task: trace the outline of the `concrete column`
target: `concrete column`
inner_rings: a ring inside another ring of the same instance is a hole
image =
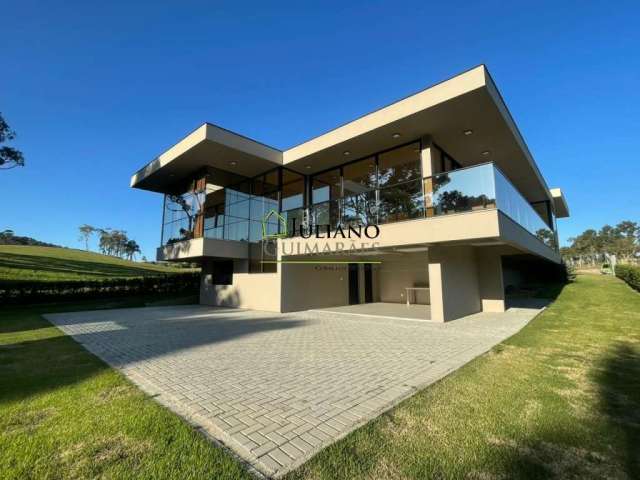
[[[478,265],[478,274],[482,307],[482,311],[489,312],[505,312],[504,282],[501,256],[496,248],[486,247],[484,248],[478,248],[476,254]]]
[[[422,146],[421,155],[421,161],[422,171],[423,177],[430,177],[433,173],[432,150],[432,138],[429,136],[423,136],[421,139]]]
[[[453,247],[433,247],[429,249],[429,276],[431,311],[432,320],[444,322],[481,311],[482,306],[480,292],[476,255],[473,247],[461,246]]]
[[[421,138],[422,147],[421,154],[421,162],[422,174],[425,179],[423,184],[425,199],[424,197],[425,205],[425,215],[429,217],[433,216],[433,205],[432,201],[433,185],[433,181],[430,177],[434,174],[434,150],[432,147],[432,138],[429,136],[425,136]]]

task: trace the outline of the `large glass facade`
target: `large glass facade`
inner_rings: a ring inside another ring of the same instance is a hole
[[[215,185],[215,177],[195,181],[185,194],[165,196],[162,242],[166,244],[200,237],[250,242],[250,272],[276,271],[275,263],[264,262],[274,259],[265,246],[264,235],[276,235],[287,229],[289,235],[297,233],[300,226],[328,225],[333,229],[339,226],[379,224],[486,209],[497,208],[551,248],[558,248],[553,215],[549,204],[530,204],[515,188],[496,166],[490,163],[465,168],[437,147],[433,149],[433,166],[437,173],[423,179],[420,142],[415,142],[309,176],[280,167],[250,179],[244,179],[224,187]],[[286,223],[286,228],[281,222],[281,217]]]
[[[165,197],[164,206],[162,238],[163,244],[169,244],[193,238],[193,233],[198,213],[200,210],[202,200],[202,196],[188,192],[183,194],[167,195]]]

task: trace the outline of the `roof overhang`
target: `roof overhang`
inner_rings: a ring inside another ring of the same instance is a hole
[[[556,218],[566,218],[570,216],[569,209],[566,199],[563,194],[560,188],[551,188],[550,192],[552,196]]]
[[[427,136],[431,137],[435,142],[464,166],[468,166],[494,161],[530,202],[552,200],[548,188],[489,73],[482,65],[364,116],[283,152],[284,165],[302,173],[313,173],[336,165]],[[464,135],[466,130],[472,130],[472,135]],[[348,159],[343,155],[346,150],[350,153]],[[394,134],[401,134],[395,139]]]
[[[160,192],[166,192],[175,182],[204,167],[210,166],[241,175],[251,177],[282,165],[282,152],[266,145],[230,131],[211,124],[206,123],[201,126],[135,173],[131,179],[131,187]]]
[[[280,164],[304,174],[310,174],[424,137],[429,137],[464,166],[470,166],[491,161],[496,163],[511,181],[530,202],[552,200],[549,190],[502,98],[485,66],[481,65],[298,145],[283,152],[211,124],[205,124],[151,162],[132,177],[131,186],[161,192],[177,180],[204,166],[211,166],[246,176],[255,176]],[[343,153],[348,150],[350,154],[347,159]],[[464,135],[470,129],[472,134]]]

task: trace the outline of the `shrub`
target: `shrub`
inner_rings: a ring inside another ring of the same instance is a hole
[[[636,290],[640,291],[640,267],[636,266],[628,265],[616,265],[615,270],[616,276],[624,281],[629,285]]]
[[[101,280],[81,281],[0,281],[0,304],[17,304],[41,302],[48,302],[62,300],[83,299],[146,294],[195,294],[199,291],[200,277],[199,272],[181,272],[154,276],[122,278],[113,278]]]

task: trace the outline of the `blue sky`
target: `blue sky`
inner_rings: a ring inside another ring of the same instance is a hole
[[[588,228],[627,219],[640,221],[639,192],[640,76],[640,2],[479,2],[430,4],[426,2],[255,2],[35,2],[24,0],[1,4],[3,48],[0,58],[0,110],[19,136],[14,144],[25,152],[27,167],[0,172],[0,229],[11,228],[20,234],[80,249],[76,227],[82,223],[122,229],[139,242],[150,259],[160,240],[162,195],[128,188],[131,173],[207,120],[283,149],[476,65],[486,63],[550,186],[561,186],[570,202],[572,218],[558,222],[562,241]]]

